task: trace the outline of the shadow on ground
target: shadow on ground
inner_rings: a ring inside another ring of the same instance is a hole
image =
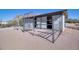
[[[53,33],[41,32],[38,33],[40,34],[37,34],[27,31],[28,33],[34,36],[37,36],[47,40],[48,41],[52,43],[56,43],[55,42],[61,34],[62,32],[59,33],[56,37],[57,38],[53,38],[50,36],[56,35],[54,34],[57,32]],[[48,39],[51,37],[51,39],[52,40]],[[42,34],[43,34],[43,35],[42,36]]]

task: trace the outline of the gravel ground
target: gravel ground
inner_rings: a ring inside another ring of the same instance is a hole
[[[6,28],[0,29],[0,50],[78,50],[79,48],[79,30],[76,28],[79,28],[73,25],[69,25],[72,26],[65,29],[65,30],[59,37],[55,42],[54,44],[53,44],[46,40],[40,37],[34,36],[33,36],[27,32],[23,32],[19,30],[15,30],[14,28]]]

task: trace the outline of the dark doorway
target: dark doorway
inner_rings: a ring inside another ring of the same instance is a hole
[[[47,29],[52,29],[52,16],[47,16]]]
[[[34,19],[34,27],[36,28],[37,23],[36,16]]]

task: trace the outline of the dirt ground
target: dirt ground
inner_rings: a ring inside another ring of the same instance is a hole
[[[65,30],[59,37],[55,42],[54,44],[53,44],[46,40],[40,37],[34,36],[33,36],[27,32],[23,32],[19,30],[15,30],[14,28],[6,28],[0,29],[0,50],[76,50],[74,49],[78,50],[79,48],[79,33],[78,26],[72,25],[73,26],[69,25],[72,26],[65,29]]]

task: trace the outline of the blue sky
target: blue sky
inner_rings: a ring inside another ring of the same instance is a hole
[[[62,9],[0,9],[0,19],[4,20],[2,21],[7,21],[12,19],[13,18],[17,15],[26,14],[24,13],[32,12],[34,14],[40,14],[52,12],[59,11]],[[79,9],[68,9],[68,17],[74,19],[79,19]]]

